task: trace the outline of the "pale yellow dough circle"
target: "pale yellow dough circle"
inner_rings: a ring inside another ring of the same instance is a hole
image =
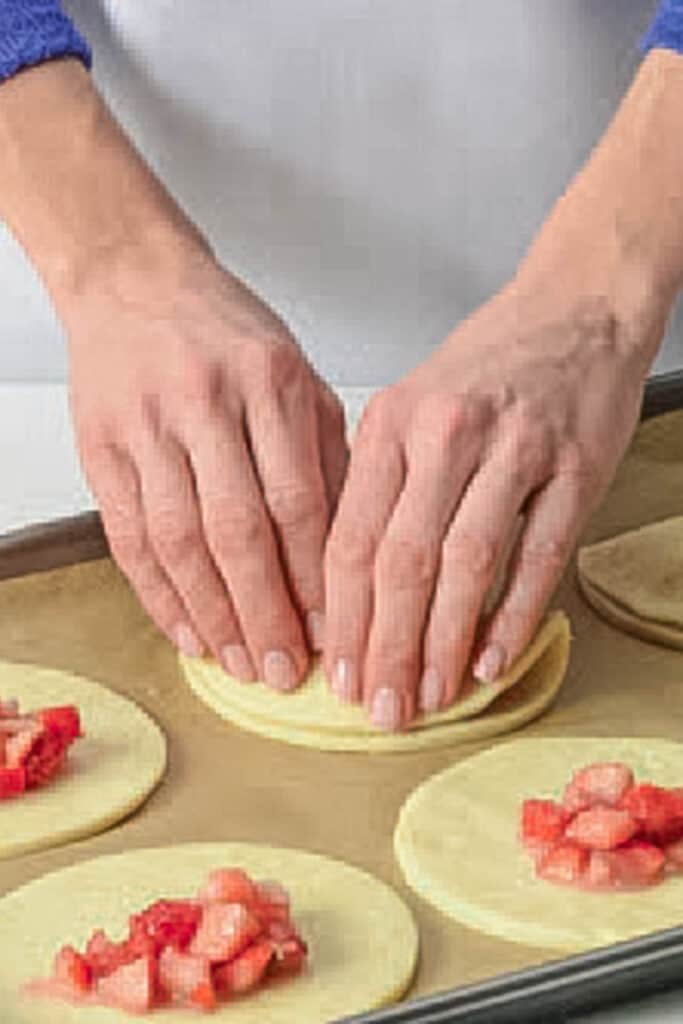
[[[641,638],[683,650],[683,515],[650,524],[580,549],[578,556],[578,579],[583,594],[596,611],[616,627]]]
[[[683,877],[677,875],[648,890],[599,893],[571,889],[534,878],[533,865],[518,840],[520,808],[525,797],[560,798],[568,778],[577,768],[599,761],[624,761],[633,768],[636,778],[671,787],[683,784],[683,744],[659,739],[561,738],[513,740],[463,761],[426,781],[412,793],[402,808],[394,836],[394,850],[407,882],[419,895],[456,921],[494,936],[534,946],[571,951],[584,951],[680,924],[683,899]]]
[[[277,693],[262,683],[243,683],[226,674],[214,660],[180,657],[180,664],[189,684],[198,697],[222,717],[249,731],[294,744],[324,750],[381,752],[435,748],[510,731],[542,713],[553,700],[564,678],[569,652],[569,623],[563,612],[553,612],[516,664],[497,684],[484,685],[468,680],[462,697],[452,707],[444,711],[419,717],[409,729],[397,734],[382,733],[373,727],[361,707],[340,702],[331,691],[320,669],[315,669],[298,690],[289,694]]]
[[[91,860],[33,881],[0,900],[0,998],[3,1024],[108,1024],[130,1024],[130,1016],[109,1008],[77,1008],[64,1003],[16,996],[21,985],[33,976],[49,973],[54,953],[66,941],[81,949],[95,927],[102,927],[116,940],[126,934],[128,916],[156,899],[194,896],[210,870],[220,866],[240,866],[256,878],[275,878],[290,891],[294,918],[310,948],[309,968],[298,978],[226,1004],[210,1016],[212,1021],[240,1024],[319,1024],[399,1000],[412,980],[418,953],[418,933],[411,913],[393,890],[368,874],[336,860],[295,850],[242,843],[215,843],[139,850]],[[202,1014],[179,1009],[162,1013],[169,1024],[196,1024]]]
[[[45,707],[72,704],[78,707],[84,733],[70,748],[65,769],[47,785],[27,792],[15,799],[0,800],[0,859],[65,843],[103,830],[124,818],[144,801],[160,781],[166,766],[166,743],[164,735],[154,721],[134,703],[93,681],[66,672],[19,663],[0,662],[0,699],[18,698],[21,711],[30,711]]]

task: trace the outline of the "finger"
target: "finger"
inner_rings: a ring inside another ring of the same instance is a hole
[[[195,476],[205,536],[215,563],[231,595],[236,614],[259,677],[278,690],[291,690],[301,682],[308,666],[308,652],[297,612],[291,600],[272,527],[248,451],[241,423],[224,415],[196,428],[188,427],[186,438]]]
[[[578,536],[580,528],[592,505],[585,488],[569,475],[561,475],[554,478],[534,496],[529,505],[526,524],[513,556],[507,589],[492,619],[483,632],[474,666],[474,676],[486,682],[494,681],[508,669],[521,654],[535,633],[546,606],[561,576]]]
[[[343,486],[349,459],[349,451],[345,433],[345,420],[343,408],[333,395],[329,400],[320,399],[317,406],[318,434],[321,466],[326,489],[328,508],[328,528],[335,514]]]
[[[529,491],[532,480],[514,470],[514,459],[509,450],[501,449],[488,458],[472,479],[454,516],[443,545],[440,571],[426,629],[423,656],[423,672],[420,684],[420,706],[423,711],[432,712],[449,706],[457,694],[469,662],[479,620],[484,610],[486,599],[496,580],[496,574],[504,559],[517,523],[517,514]]]
[[[143,431],[138,439],[138,454],[143,505],[150,541],[165,572],[183,601],[206,644],[231,674],[245,681],[254,681],[255,671],[226,587],[215,565],[204,536],[195,486],[187,456],[178,442],[169,436],[162,438],[150,431]]]
[[[312,650],[321,650],[324,625],[324,590],[322,564],[329,517],[326,489],[321,465],[317,413],[313,392],[309,385],[296,383],[290,388],[272,392],[247,408],[247,423],[251,450],[270,518],[273,524],[290,595],[304,625]]]
[[[352,447],[348,473],[325,553],[326,625],[324,662],[326,674],[336,694],[344,701],[356,701],[361,698],[365,655],[373,609],[373,577],[375,554],[403,484],[405,473],[404,455],[398,442],[390,436],[362,425]]]
[[[181,599],[163,570],[149,541],[146,526],[137,471],[132,460],[123,452],[107,445],[85,454],[84,461],[89,483],[98,502],[105,532],[112,555],[134,589],[143,606],[161,631],[187,656],[198,656],[204,653],[204,646]]]
[[[449,522],[480,456],[481,438],[477,433],[460,428],[446,430],[444,422],[435,423],[430,416],[423,426],[425,433],[417,442],[405,485],[379,547],[375,566],[374,587],[374,611],[364,675],[364,701],[372,720],[380,727],[397,728],[408,723],[414,716],[422,665],[423,643],[429,609],[439,571],[443,541]]]

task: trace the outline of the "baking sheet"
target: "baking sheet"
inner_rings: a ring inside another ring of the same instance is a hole
[[[414,911],[421,931],[422,957],[411,995],[423,995],[557,958],[557,954],[496,940],[454,924],[423,903],[404,886],[392,857],[391,836],[399,808],[407,794],[426,777],[496,740],[428,753],[377,755],[319,753],[276,743],[242,732],[219,719],[194,698],[180,678],[174,651],[146,618],[121,575],[107,559],[8,580],[0,584],[0,657],[78,671],[134,699],[160,722],[169,740],[168,776],[141,811],[111,831],[65,847],[0,863],[0,894],[44,872],[104,853],[180,841],[247,840],[295,846],[343,858],[394,885]],[[524,735],[649,735],[683,739],[683,660],[682,655],[621,634],[598,618],[578,595],[572,563],[553,603],[569,612],[575,637],[567,680],[556,706],[542,719],[525,728]],[[683,507],[683,413],[673,413],[643,424],[608,497],[583,538],[589,542],[681,511]]]

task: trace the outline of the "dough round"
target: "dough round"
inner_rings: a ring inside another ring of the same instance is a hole
[[[124,818],[144,801],[160,781],[166,765],[166,740],[154,721],[134,703],[97,683],[65,672],[20,663],[0,662],[0,698],[17,698],[22,712],[55,705],[74,704],[78,707],[85,735],[70,748],[65,769],[46,786],[29,791],[16,799],[0,801],[0,859],[65,843],[103,830]]]
[[[531,859],[517,840],[521,802],[528,797],[560,798],[571,772],[596,761],[624,761],[633,768],[636,778],[667,786],[680,786],[683,781],[683,744],[659,739],[563,738],[512,740],[463,761],[426,781],[412,793],[402,808],[394,836],[394,850],[408,884],[436,908],[461,923],[494,936],[534,946],[580,952],[680,924],[683,876],[675,876],[648,890],[599,893],[570,889],[535,878]]]
[[[596,611],[616,627],[642,638],[683,650],[683,515],[648,525],[581,549],[578,555],[578,579],[583,594]]]
[[[411,913],[394,891],[368,874],[336,860],[295,850],[240,843],[215,843],[138,850],[91,860],[33,881],[0,900],[0,1002],[3,1024],[83,1024],[83,1008],[16,995],[20,986],[30,978],[49,973],[55,951],[67,941],[81,949],[94,928],[103,927],[115,940],[124,937],[129,915],[158,898],[192,896],[213,867],[238,865],[257,878],[276,878],[290,890],[294,917],[310,949],[310,967],[298,978],[226,1004],[211,1016],[212,1021],[234,1024],[320,1024],[347,1015],[359,1013],[399,999],[412,980],[418,953],[418,933]],[[87,1008],[87,1024],[130,1024],[130,1016],[107,1008]],[[197,1024],[197,1012],[174,1010],[167,1018],[175,1024]]]
[[[543,625],[534,640],[507,675],[494,685],[483,685],[469,680],[461,698],[448,710],[420,717],[410,728],[399,734],[383,733],[373,727],[361,707],[340,702],[330,689],[321,670],[317,668],[297,691],[290,694],[279,694],[260,682],[247,684],[228,676],[215,661],[180,656],[181,667],[193,691],[218,714],[245,729],[274,739],[323,750],[380,752],[434,748],[485,737],[511,730],[541,714],[553,700],[563,680],[569,653],[569,623],[564,613],[554,612]]]

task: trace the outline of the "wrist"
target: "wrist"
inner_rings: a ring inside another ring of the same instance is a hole
[[[0,214],[18,239],[44,281],[60,313],[101,281],[114,280],[123,274],[146,273],[152,268],[169,277],[181,275],[188,261],[210,258],[210,247],[159,182],[113,119],[84,68],[75,60],[54,61],[22,73],[0,87]]]
[[[521,264],[513,285],[519,294],[544,293],[549,302],[576,297],[599,304],[612,317],[623,343],[632,346],[648,366],[655,357],[670,310],[683,279],[683,154],[679,142],[683,128],[683,57],[661,51],[649,55],[611,125],[586,165],[555,206]]]

